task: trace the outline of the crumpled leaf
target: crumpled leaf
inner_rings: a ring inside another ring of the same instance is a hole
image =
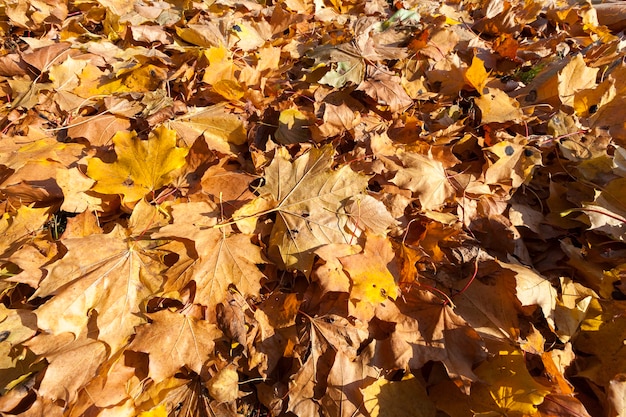
[[[387,109],[392,112],[403,112],[413,105],[413,101],[404,88],[399,77],[380,72],[377,72],[371,77],[361,82],[357,89],[363,91],[369,96],[375,100],[377,104]]]
[[[315,59],[316,63],[326,65],[331,62],[330,68],[318,82],[338,88],[350,83],[358,85],[363,81],[365,69],[365,65],[357,50],[351,45],[339,45],[335,47],[328,45],[319,48],[309,54],[310,57]]]
[[[208,381],[207,386],[210,395],[217,401],[221,403],[235,401],[239,396],[239,392],[238,388],[239,378],[236,368],[232,366],[226,366]]]

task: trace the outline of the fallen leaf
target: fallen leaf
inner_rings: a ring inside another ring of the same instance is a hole
[[[135,132],[118,132],[112,140],[114,144],[117,160],[112,163],[106,163],[98,158],[90,158],[86,174],[97,182],[92,190],[105,194],[121,194],[123,204],[130,208],[149,193],[156,191],[172,181],[172,172],[185,164],[185,159],[188,149],[176,147],[176,136],[174,131],[161,126],[153,131],[148,140],[142,140],[138,138]]]
[[[368,313],[360,310],[369,310],[373,313],[373,306],[389,300],[395,300],[399,294],[398,288],[394,277],[388,267],[394,259],[394,254],[391,244],[386,238],[373,235],[368,235],[363,252],[345,257],[339,259],[351,281],[350,298],[355,310],[352,314],[363,320]]]
[[[398,417],[434,417],[436,414],[436,408],[429,398],[426,390],[422,383],[410,373],[400,381],[390,381],[380,377],[376,382],[363,389],[364,405],[369,414],[373,417],[385,416],[391,414]]]
[[[487,384],[486,388],[497,406],[499,412],[510,413],[515,413],[523,415],[536,415],[536,407],[542,403],[549,390],[534,380],[528,372],[524,358],[521,352],[515,350],[503,351],[495,357],[481,364],[476,370],[477,375]],[[514,374],[516,378],[511,378]]]
[[[408,189],[416,193],[421,205],[424,210],[436,210],[441,208],[445,203],[449,199],[455,195],[455,191],[450,182],[447,174],[442,163],[431,156],[414,153],[402,152],[398,156],[403,166],[397,170],[392,182],[402,188]]]
[[[154,382],[160,382],[174,375],[184,366],[200,375],[203,371],[203,366],[213,354],[215,340],[220,337],[221,333],[216,326],[205,321],[200,317],[195,317],[192,311],[189,313],[163,310],[147,315],[152,322],[138,326],[134,339],[127,348],[134,351],[147,353],[150,357],[149,368],[149,375]]]
[[[494,123],[505,123],[509,122],[520,123],[524,120],[524,115],[517,100],[510,97],[502,90],[490,88],[486,88],[482,96],[475,98],[474,102],[481,111],[481,123],[485,124]]]
[[[331,170],[333,148],[326,146],[319,150],[312,150],[291,162],[287,153],[281,148],[265,172],[266,185],[258,189],[262,196],[269,195],[276,203],[277,218],[270,237],[270,243],[273,247],[270,253],[287,268],[295,268],[310,273],[314,255],[313,251],[325,244],[349,242],[353,237],[343,227],[347,221],[347,217],[341,211],[347,199],[363,192],[366,184],[366,177],[356,173],[349,167],[345,166],[337,170]]]
[[[98,328],[97,339],[107,343],[113,353],[122,347],[134,332],[134,327],[146,320],[142,316],[142,307],[151,295],[156,293],[162,285],[161,273],[163,266],[158,259],[158,254],[147,248],[142,248],[141,243],[128,238],[124,230],[118,227],[108,234],[92,235],[80,238],[69,238],[61,241],[68,251],[65,257],[46,267],[48,273],[35,293],[37,297],[55,296],[36,310],[39,327],[53,334],[69,332],[79,336],[88,323],[94,321]],[[98,249],[92,252],[84,253],[85,247]]]
[[[196,284],[197,290],[194,302],[208,306],[214,315],[217,303],[226,302],[229,284],[235,285],[238,291],[245,296],[258,294],[264,274],[256,266],[266,262],[261,253],[261,248],[251,242],[251,236],[234,233],[226,226],[221,228],[215,227],[216,219],[207,215],[213,212],[212,206],[204,203],[188,203],[175,206],[172,212],[174,223],[161,228],[158,233],[153,234],[154,238],[170,238],[193,239],[195,256],[169,277],[165,287],[166,291],[181,291],[192,279]]]

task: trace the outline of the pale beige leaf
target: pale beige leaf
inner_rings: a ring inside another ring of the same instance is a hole
[[[288,152],[280,147],[265,173],[266,185],[259,190],[262,195],[269,195],[276,203],[277,218],[270,237],[270,254],[287,268],[295,268],[310,274],[315,249],[329,243],[349,243],[353,236],[344,229],[348,217],[341,213],[347,199],[363,193],[367,184],[367,177],[354,172],[348,165],[335,170],[331,169],[333,149],[330,145],[319,149],[313,149],[291,163]]]
[[[64,257],[47,267],[48,273],[34,295],[40,297],[55,295],[36,311],[39,329],[55,334],[70,332],[78,335],[86,329],[90,320],[95,320],[98,330],[98,339],[107,343],[113,352],[120,348],[134,332],[134,327],[146,320],[142,316],[146,300],[162,286],[162,279],[160,274],[164,266],[160,263],[158,254],[141,248],[141,243],[128,238],[124,230],[118,227],[109,233],[61,240],[68,251]]]
[[[492,123],[502,123],[511,122],[518,123],[523,120],[524,115],[517,100],[510,97],[502,90],[491,88],[485,88],[485,93],[481,96],[474,99],[474,103],[478,106],[481,112],[481,123],[485,124]]]
[[[455,195],[455,191],[450,183],[442,162],[438,161],[431,155],[424,155],[415,153],[403,152],[398,155],[403,167],[396,172],[392,182],[402,188],[410,190],[417,194],[419,200],[421,205],[424,210],[438,210],[450,199]]]
[[[556,306],[557,290],[551,285],[550,281],[540,275],[531,268],[515,263],[508,263],[501,261],[497,261],[502,268],[513,270],[516,274],[516,296],[524,306],[536,305],[540,307],[543,313],[545,318],[552,328],[554,328],[554,313]]]
[[[591,68],[586,66],[582,54],[577,54],[558,74],[558,91],[561,102],[566,105],[574,106],[575,92],[585,89],[596,87],[596,77],[600,68]]]

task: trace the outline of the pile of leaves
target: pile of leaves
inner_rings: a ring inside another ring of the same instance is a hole
[[[617,416],[626,414],[626,193],[626,75],[623,6],[516,0],[422,1],[305,0],[229,1],[12,0],[0,2],[0,133],[0,413],[4,416],[420,416]]]

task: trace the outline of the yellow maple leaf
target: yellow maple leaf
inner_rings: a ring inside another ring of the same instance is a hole
[[[524,114],[520,107],[519,103],[514,99],[508,96],[504,91],[493,88],[486,88],[484,94],[474,100],[475,103],[481,111],[482,116],[481,121],[482,124],[495,123],[520,122],[523,120]]]
[[[484,66],[484,61],[474,55],[472,62],[470,66],[467,70],[464,75],[466,82],[476,89],[477,92],[482,95],[488,78],[488,74]]]
[[[212,85],[222,80],[228,80],[235,81],[234,73],[236,68],[232,59],[231,52],[222,45],[218,47],[211,47],[204,51],[203,55],[209,62],[209,66],[203,75],[202,82]]]
[[[350,298],[357,310],[361,310],[366,316],[370,307],[385,302],[388,298],[396,299],[399,293],[394,277],[386,266],[394,259],[394,253],[391,244],[387,238],[375,235],[368,235],[363,252],[358,254],[339,258],[351,281]]]
[[[483,387],[479,388],[480,392],[471,392],[478,398],[486,398],[491,397],[500,411],[508,414],[531,416],[537,413],[536,406],[542,403],[546,395],[550,393],[549,389],[538,383],[528,372],[523,354],[518,349],[501,350],[497,356],[481,364],[476,370],[477,375],[487,384],[486,388],[488,394],[483,392]]]
[[[8,254],[17,249],[24,243],[30,239],[34,234],[38,232],[48,219],[49,208],[35,208],[27,206],[21,206],[13,216],[8,213],[4,213],[0,218],[0,234],[3,238],[0,241],[0,255]]]
[[[131,206],[142,198],[148,193],[156,190],[168,184],[172,178],[172,172],[184,165],[188,149],[176,147],[176,132],[160,125],[150,133],[148,140],[140,140],[135,132],[118,132],[113,138],[117,160],[113,163],[106,163],[96,157],[88,161],[87,175],[97,181],[92,190],[105,194],[122,194],[122,203],[127,206]]]

